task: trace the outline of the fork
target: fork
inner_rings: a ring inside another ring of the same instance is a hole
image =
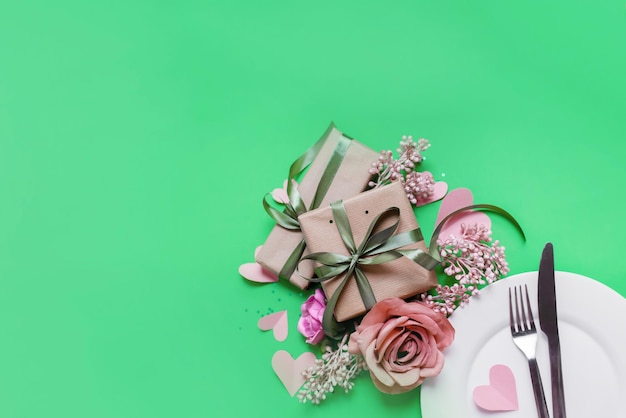
[[[548,410],[543,388],[542,382],[536,359],[537,332],[534,321],[527,287],[525,284],[525,302],[520,285],[518,298],[518,287],[514,288],[514,298],[512,298],[511,288],[509,288],[509,303],[510,325],[511,333],[515,344],[524,354],[528,360],[535,401],[538,415],[539,418],[549,418]]]

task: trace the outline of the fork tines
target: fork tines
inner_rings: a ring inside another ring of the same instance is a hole
[[[528,361],[538,417],[543,418],[549,418],[547,406],[540,374],[537,364],[536,357],[537,332],[533,317],[527,285],[524,290],[525,295],[523,295],[521,286],[514,288],[512,293],[509,287],[509,310],[511,334],[515,344],[526,357]]]
[[[530,331],[536,331],[536,327],[534,321],[527,285],[524,285],[525,289],[525,295],[526,303],[524,303],[521,286],[519,286],[519,296],[518,293],[518,287],[514,287],[514,293],[515,317],[514,319],[513,304],[511,300],[511,290],[509,287],[509,302],[510,320],[511,332],[514,334],[522,333]]]

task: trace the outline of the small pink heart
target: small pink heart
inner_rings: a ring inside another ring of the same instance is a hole
[[[283,184],[283,188],[278,188],[274,189],[271,193],[273,199],[277,202],[283,204],[288,204],[290,200],[289,201],[289,197],[287,193],[287,180],[285,180]],[[297,186],[297,182],[294,181],[296,180],[292,180],[293,184]]]
[[[307,368],[315,365],[316,357],[313,353],[309,352],[304,353],[294,360],[292,356],[287,351],[279,350],[274,355],[272,359],[272,366],[275,372],[289,393],[293,397],[304,383],[305,382],[305,378],[302,374]]]
[[[444,240],[453,234],[459,237],[461,229],[461,224],[471,224],[475,223],[484,225],[491,229],[491,220],[485,213],[473,210],[468,210],[460,213],[447,220],[440,233],[439,238]],[[451,191],[446,195],[441,204],[435,226],[439,224],[442,220],[451,213],[458,209],[474,204],[472,192],[468,189],[464,188],[459,188]]]
[[[261,283],[270,283],[279,281],[277,275],[265,269],[259,264],[255,262],[256,263],[248,263],[242,264],[239,268],[239,273],[245,278],[250,281]],[[255,251],[255,257],[256,257],[262,246],[258,246]]]
[[[244,263],[239,268],[239,273],[245,278],[250,281],[261,283],[269,283],[278,281],[278,277],[272,273],[263,268],[260,264],[256,263]]]
[[[287,338],[288,334],[288,324],[287,311],[286,310],[278,312],[260,318],[258,322],[258,326],[261,330],[265,331],[273,329],[273,334],[276,340],[282,342]]]
[[[475,403],[481,408],[490,411],[513,411],[518,409],[518,402],[515,379],[513,374],[509,367],[500,363],[491,367],[489,374],[489,385],[477,386],[474,390],[473,395]]]
[[[420,201],[415,205],[416,207],[423,206],[441,199],[445,196],[448,190],[448,186],[446,182],[441,181],[435,183],[434,187],[434,191],[432,195],[427,199]]]

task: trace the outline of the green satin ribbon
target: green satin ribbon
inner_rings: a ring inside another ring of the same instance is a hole
[[[444,217],[440,223],[436,227],[431,238],[429,248],[429,252],[432,257],[441,261],[441,258],[438,249],[437,241],[442,229],[446,222],[454,216],[462,212],[469,210],[478,209],[495,212],[511,222],[520,233],[525,242],[526,239],[525,234],[521,226],[511,214],[498,206],[486,204],[474,204],[456,210]]]
[[[332,337],[337,335],[338,325],[333,316],[336,304],[348,281],[354,278],[361,297],[367,310],[371,309],[376,303],[374,293],[366,276],[360,266],[381,264],[395,260],[401,257],[406,257],[427,269],[432,270],[440,261],[421,249],[400,250],[399,248],[424,240],[419,228],[395,235],[400,219],[400,210],[396,207],[390,207],[376,216],[370,224],[361,244],[357,247],[354,242],[354,238],[343,202],[338,201],[331,204],[334,221],[349,255],[327,252],[312,253],[302,258],[302,260],[312,260],[322,265],[316,268],[316,278],[303,277],[307,280],[316,283],[323,282],[344,274],[343,279],[327,303],[322,321],[322,325],[325,333]],[[390,216],[394,221],[392,225],[379,231],[382,222]]]
[[[263,207],[268,214],[277,224],[286,229],[300,231],[298,216],[310,210],[318,208],[327,192],[340,166],[353,139],[342,134],[328,162],[317,187],[309,208],[307,209],[298,191],[294,186],[294,179],[304,171],[313,161],[317,156],[335,126],[332,122],[325,132],[316,143],[291,164],[289,171],[289,176],[287,180],[287,193],[289,200],[282,212],[272,207],[268,202],[269,192],[263,199]],[[303,238],[289,256],[278,275],[282,279],[289,280],[295,271],[306,246]]]
[[[334,311],[339,298],[349,280],[354,277],[365,308],[369,311],[376,303],[375,296],[367,278],[359,266],[381,264],[403,257],[407,257],[428,270],[432,270],[443,261],[437,249],[437,240],[445,223],[454,216],[464,211],[476,209],[491,211],[500,214],[512,223],[521,234],[524,240],[526,239],[522,228],[512,215],[503,209],[494,205],[482,204],[470,205],[454,211],[445,217],[435,229],[431,238],[428,254],[420,249],[406,250],[397,249],[424,240],[419,228],[395,235],[400,219],[400,210],[396,207],[391,207],[376,216],[370,225],[361,244],[356,247],[348,218],[342,201],[338,201],[331,204],[334,221],[344,244],[350,255],[346,255],[327,252],[321,252],[310,254],[301,259],[310,259],[322,265],[316,268],[316,278],[303,277],[309,281],[318,283],[333,279],[340,275],[344,274],[343,278],[333,295],[328,299],[322,322],[324,332],[331,337],[338,336],[341,326],[334,320]],[[388,215],[395,218],[393,225],[378,232],[381,223]]]

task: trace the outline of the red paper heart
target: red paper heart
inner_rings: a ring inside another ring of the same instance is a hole
[[[293,397],[304,383],[306,378],[301,373],[307,369],[307,368],[315,365],[316,356],[310,352],[306,352],[301,355],[295,360],[293,358],[287,351],[279,350],[274,355],[272,359],[272,366],[275,372],[289,393]]]
[[[288,322],[287,311],[283,310],[260,318],[258,322],[258,326],[261,330],[266,331],[272,329],[274,337],[278,341],[283,341],[287,338],[288,334]]]
[[[477,386],[474,390],[473,395],[475,403],[481,408],[490,411],[512,411],[518,409],[518,402],[515,379],[511,370],[505,365],[499,364],[491,367],[489,374],[489,385]]]
[[[491,229],[491,220],[485,213],[478,211],[468,210],[460,213],[447,220],[440,233],[439,238],[444,240],[453,234],[459,237],[461,230],[461,224],[471,224],[475,223],[484,225]],[[437,226],[447,216],[456,210],[474,204],[473,194],[469,189],[463,188],[458,188],[450,192],[443,200],[441,204],[436,222]]]

